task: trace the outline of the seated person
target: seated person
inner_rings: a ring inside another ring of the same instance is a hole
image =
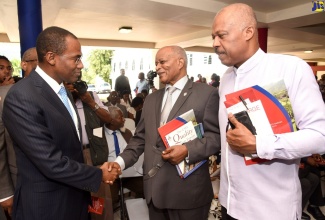
[[[140,92],[144,95],[143,96],[144,101],[145,99],[148,94],[148,90],[147,89],[144,89]]]
[[[115,106],[120,108],[123,114],[124,119],[125,118],[128,118],[128,113],[127,108],[123,105],[119,103],[120,101],[120,99],[117,92],[116,91],[112,91],[108,97],[107,98],[108,102],[104,104],[106,105],[105,106],[109,107],[110,106]]]
[[[301,158],[301,165],[299,171],[299,177],[301,182],[302,194],[302,211],[309,200],[309,204],[306,210],[316,219],[325,219],[325,217],[319,207],[325,205],[322,195],[322,192],[320,180],[320,171],[318,167],[320,163],[324,163],[320,155],[316,154],[309,157]],[[302,215],[302,219],[310,219],[310,217],[307,213],[303,212]]]
[[[112,118],[112,120],[109,124],[105,124],[105,134],[108,145],[109,151],[108,162],[114,162],[118,154],[124,150],[132,135],[131,131],[125,128],[123,128],[125,120],[123,116],[122,111],[118,107],[112,106],[108,106],[108,110]],[[144,198],[143,187],[143,177],[141,176],[136,177],[122,178],[123,187],[128,189],[135,193],[135,198]],[[113,204],[113,205],[119,202],[119,198],[118,196],[120,187],[120,183],[117,179],[112,186],[110,186]],[[114,136],[114,135],[116,135],[116,140]]]
[[[135,125],[136,127],[140,119],[142,111],[144,100],[142,97],[138,97],[138,96],[134,98],[131,103],[131,108],[129,109],[129,113],[132,114],[133,118],[135,122]]]

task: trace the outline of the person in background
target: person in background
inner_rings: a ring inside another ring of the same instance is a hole
[[[274,220],[295,220],[301,218],[301,188],[298,173],[300,158],[315,154],[323,154],[325,150],[325,107],[311,68],[306,62],[296,57],[276,54],[267,54],[259,48],[256,16],[252,8],[245,4],[237,3],[226,6],[217,13],[213,22],[212,29],[213,47],[222,64],[229,67],[222,78],[219,89],[220,99],[219,118],[221,134],[221,179],[219,195],[219,199],[222,206],[222,219],[232,219],[249,220],[253,219]],[[267,135],[260,134],[254,135],[231,114],[227,113],[225,102],[227,94],[256,85],[262,86],[278,80],[283,80],[286,86],[295,117],[295,122],[300,130],[295,132]],[[263,163],[246,166],[244,158],[248,154],[267,160]],[[234,125],[233,129],[229,128],[227,132],[228,120]]]
[[[180,178],[175,165],[186,159],[186,161],[190,164],[209,158],[210,155],[217,153],[220,148],[218,119],[216,115],[219,107],[218,100],[218,90],[205,84],[198,83],[194,83],[187,78],[187,59],[186,52],[180,46],[167,46],[158,50],[155,61],[157,74],[159,75],[160,82],[166,85],[165,88],[159,90],[151,94],[147,97],[142,110],[142,115],[136,129],[135,134],[131,139],[126,148],[116,159],[110,166],[120,166],[122,171],[123,170],[132,166],[144,151],[144,193],[149,209],[149,215],[150,219],[159,220],[166,219],[177,220],[200,219],[207,219],[210,206],[213,195],[212,187],[208,168],[209,164],[205,163],[201,166],[193,173],[185,179]],[[176,146],[172,146],[167,149],[159,135],[157,128],[176,117],[190,110],[193,109],[198,122],[203,123],[204,131],[204,137],[201,139],[196,139]],[[168,99],[168,105],[163,112],[164,103],[166,102],[169,91],[172,91],[172,95]],[[168,113],[165,116],[161,117],[162,113]]]
[[[201,82],[207,84],[207,81],[205,77],[202,77],[202,78]]]
[[[129,91],[128,90],[124,90],[122,93],[122,98],[120,100],[120,104],[126,106],[127,110],[130,106],[131,108],[131,98],[130,100],[131,95]]]
[[[90,201],[90,192],[97,192],[102,181],[109,183],[119,175],[120,171],[114,167],[108,173],[107,163],[103,164],[100,168],[84,164],[82,151],[81,130],[79,118],[70,93],[66,91],[63,82],[73,83],[77,81],[83,67],[81,60],[81,46],[76,36],[64,29],[53,26],[47,28],[40,33],[37,39],[36,45],[39,63],[36,69],[31,72],[30,76],[15,84],[8,92],[3,105],[3,121],[13,141],[17,160],[18,174],[14,198],[13,213],[13,219],[53,220],[68,219],[89,220],[88,206]]]
[[[195,82],[200,82],[201,84],[202,80],[202,75],[200,74],[198,74],[197,78],[198,76],[198,80]]]
[[[136,84],[136,94],[141,93],[142,93],[143,90],[147,90],[148,92],[149,88],[150,90],[148,82],[146,81],[144,77],[144,73],[142,72],[140,72],[138,76],[139,81]]]
[[[0,55],[0,86],[9,85],[14,84],[15,82],[13,78],[11,77],[11,73],[13,69],[11,63],[8,59],[7,57]]]
[[[148,90],[144,89],[140,92],[143,94],[143,100],[145,100],[148,94]]]
[[[0,172],[0,207],[0,213],[5,211],[7,215],[11,216],[12,212],[13,202],[13,198],[17,177],[17,169],[15,153],[13,147],[13,143],[11,138],[8,132],[3,123],[2,115],[3,107],[3,103],[7,93],[12,85],[8,85],[4,86],[0,86]]]
[[[107,161],[112,162],[114,161],[119,153],[116,152],[117,148],[121,152],[123,152],[130,139],[132,136],[131,130],[124,128],[124,124],[125,120],[121,111],[118,107],[114,106],[109,106],[108,109],[112,117],[112,121],[105,124],[105,135],[107,140],[107,144],[109,148],[109,155]],[[121,180],[124,187],[130,190],[136,194],[136,198],[143,198],[143,179],[142,175],[137,177],[123,178]],[[118,203],[119,199],[118,195],[120,187],[120,181],[114,181],[113,185],[110,186],[112,196],[112,200],[114,205]],[[114,136],[113,132],[115,132],[116,137],[117,135],[118,147],[114,140]]]
[[[121,109],[124,118],[128,118],[128,112],[125,105],[123,105],[117,102],[121,100],[120,99],[116,91],[112,91],[108,97],[107,98],[108,102],[105,104],[107,107],[111,106],[115,106]]]
[[[219,87],[220,81],[219,83],[220,79],[220,75],[219,77],[216,73],[213,73],[211,76],[211,82],[209,82],[209,86],[210,85],[214,87]]]
[[[120,72],[121,75],[120,76],[116,78],[115,87],[115,91],[118,92],[118,93],[121,99],[123,97],[123,93],[124,91],[128,91],[130,95],[131,93],[131,89],[130,87],[129,80],[125,75],[125,70],[123,69],[121,69]]]
[[[38,61],[36,49],[37,48],[34,47],[27,49],[24,53],[22,57],[21,66],[21,67],[24,72],[24,77],[28,77],[31,71],[37,67]]]
[[[302,158],[299,171],[299,178],[301,183],[302,193],[302,209],[303,211],[309,200],[309,204],[306,210],[317,220],[325,220],[325,216],[322,212],[319,207],[324,206],[325,204],[323,199],[320,179],[321,177],[320,171],[319,167],[325,165],[324,160],[319,154],[314,154],[314,155],[307,157]],[[306,213],[302,211],[302,219],[310,219],[310,216]]]
[[[134,110],[134,115],[133,115],[135,123],[135,126],[137,126],[137,124],[138,124],[141,117],[143,105],[144,103],[144,99],[141,97],[136,97],[132,100],[131,105],[131,106]]]

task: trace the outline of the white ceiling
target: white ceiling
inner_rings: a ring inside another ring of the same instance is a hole
[[[212,52],[211,26],[214,16],[222,7],[235,2],[247,3],[253,7],[257,15],[259,27],[269,27],[268,52],[296,55],[308,61],[325,61],[325,12],[313,12],[311,0],[246,0],[242,1],[228,0],[42,0],[43,28],[55,25],[67,29],[76,35],[83,45],[117,47],[154,48],[159,48],[166,45],[178,45],[183,47],[187,50],[196,51]],[[0,0],[0,42],[19,42],[19,36],[17,10],[17,1],[9,0]],[[133,26],[133,32],[129,34],[122,34],[117,31],[120,26]],[[314,50],[310,55],[302,52],[308,49]]]

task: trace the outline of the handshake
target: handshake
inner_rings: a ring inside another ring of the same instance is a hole
[[[115,180],[122,174],[121,169],[118,163],[114,162],[105,162],[100,168],[102,171],[102,181],[108,184],[112,185]]]

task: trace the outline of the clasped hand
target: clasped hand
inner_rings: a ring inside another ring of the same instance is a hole
[[[171,147],[170,147],[163,151],[162,154],[162,158],[165,160],[169,161],[171,164],[176,165],[183,161],[188,154],[188,151],[185,145],[176,145]]]
[[[102,181],[108,184],[112,185],[115,180],[116,179],[118,178],[121,173],[122,175],[121,169],[118,163],[114,162],[106,162],[99,168],[101,169],[103,174],[102,177]]]
[[[226,134],[226,139],[231,149],[242,154],[251,154],[256,153],[256,137],[241,123],[234,117],[232,113],[231,112],[228,116],[229,121],[236,127],[233,129],[229,129]]]

